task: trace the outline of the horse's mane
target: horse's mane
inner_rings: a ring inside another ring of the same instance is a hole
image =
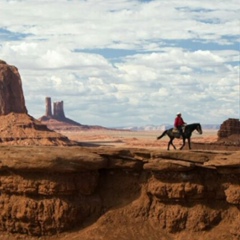
[[[201,128],[201,124],[199,123],[192,123],[188,124],[184,127],[186,128],[187,127],[198,126],[198,124]]]
[[[191,124],[187,124],[186,126],[191,125],[200,125],[200,123],[189,123]]]

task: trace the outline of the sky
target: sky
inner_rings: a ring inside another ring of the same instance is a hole
[[[39,118],[45,114],[45,97],[51,97],[52,102],[63,101],[65,116],[82,124],[110,127],[159,125],[167,123],[172,125],[177,112],[181,112],[185,122],[190,123],[197,122],[203,124],[220,124],[229,118],[239,118],[240,94],[240,76],[239,72],[240,50],[240,7],[239,0],[180,0],[41,0],[0,0],[0,58],[9,64],[17,67],[21,76],[26,105],[29,114],[35,118]]]

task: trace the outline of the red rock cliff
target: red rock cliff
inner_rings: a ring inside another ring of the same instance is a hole
[[[240,123],[239,119],[237,119],[229,118],[229,119],[225,121],[222,123],[218,132],[218,139],[217,143],[223,144],[226,145],[231,145],[236,146],[240,148]]]
[[[7,65],[5,61],[0,60],[0,115],[6,115],[11,112],[20,113],[27,113],[27,110],[25,105],[25,101],[22,89],[22,84],[20,76],[17,68],[13,66]]]

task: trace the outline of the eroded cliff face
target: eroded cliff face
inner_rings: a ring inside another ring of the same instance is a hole
[[[15,66],[8,65],[5,61],[0,60],[0,115],[6,115],[10,113],[10,112],[21,113],[27,113],[27,110],[25,105],[25,101],[22,89],[22,82],[18,70]]]
[[[0,180],[1,184],[0,191],[1,191],[0,216],[0,221],[1,223],[0,230],[15,233],[20,233],[30,235],[49,235],[56,234],[65,230],[68,230],[82,222],[91,214],[91,210],[100,205],[99,198],[97,203],[92,195],[95,189],[98,177],[98,172],[87,172],[79,174],[56,174],[43,173],[39,174],[33,173],[10,173],[4,170],[1,174]],[[80,181],[83,185],[79,186]]]
[[[0,147],[0,230],[4,233],[12,234],[9,239],[17,239],[19,232],[26,239],[34,239],[34,236],[40,236],[44,239],[56,239],[104,239],[108,240],[121,239],[205,239],[240,239],[239,211],[240,199],[240,156],[240,152],[182,151],[167,152],[155,149],[130,149],[110,148],[105,146],[98,148],[68,147]]]

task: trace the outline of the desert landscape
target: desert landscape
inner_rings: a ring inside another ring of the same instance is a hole
[[[0,204],[0,235],[3,240],[27,239],[32,240],[40,239],[49,240],[55,239],[64,240],[70,239],[93,240],[210,240],[214,239],[225,240],[240,240],[239,213],[240,199],[240,126],[239,119],[228,119],[222,123],[219,130],[202,129],[203,135],[193,131],[191,151],[186,144],[183,150],[178,150],[181,145],[182,139],[175,139],[176,150],[167,150],[168,137],[157,140],[162,131],[134,131],[102,128],[104,127],[82,125],[66,118],[61,104],[55,104],[54,115],[48,108],[50,102],[48,98],[46,113],[42,118],[37,120],[30,115],[27,110],[21,85],[21,79],[16,67],[9,65],[5,61],[0,61]]]
[[[166,135],[162,140],[157,140],[157,136],[158,136],[164,131],[140,131],[104,130],[90,130],[86,131],[73,132],[69,131],[58,131],[62,134],[66,136],[70,139],[76,141],[88,144],[103,145],[118,147],[139,147],[148,148],[155,147],[161,149],[167,149],[167,146],[169,139]],[[204,133],[205,134],[201,135],[194,131],[191,141],[193,143],[212,143],[216,142],[218,138],[217,134],[218,130],[208,130],[203,129]],[[174,143],[178,149],[182,143],[182,139],[175,139]]]

